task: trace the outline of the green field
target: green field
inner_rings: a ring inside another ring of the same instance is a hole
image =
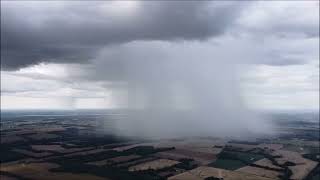
[[[313,176],[311,180],[319,180],[320,178],[320,174],[315,174],[317,175]]]
[[[239,152],[231,152],[234,153],[236,155],[239,160],[247,162],[249,164],[264,158],[264,156],[256,154],[251,153]]]
[[[256,154],[243,152],[225,151],[224,151],[220,153],[217,160],[209,165],[210,166],[214,167],[219,168],[230,170],[234,170],[248,165],[263,158],[264,158],[264,156]]]
[[[230,170],[235,170],[242,167],[246,166],[246,164],[238,160],[224,159],[217,159],[216,161],[208,165],[216,168],[218,168]]]

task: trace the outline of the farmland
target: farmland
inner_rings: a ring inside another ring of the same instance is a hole
[[[90,116],[79,114],[73,115],[69,114],[65,116],[19,116],[14,118],[10,116],[3,119],[1,133],[1,151],[0,155],[1,165],[1,179],[90,179],[125,179],[137,179],[141,180],[160,179],[183,180],[187,179],[204,180],[219,178],[226,180],[240,180],[244,179],[261,180],[277,179],[282,180],[292,179],[297,180],[313,180],[319,178],[319,148],[316,138],[300,139],[296,137],[305,136],[299,122],[299,131],[296,131],[295,124],[279,122],[279,132],[276,136],[272,136],[262,139],[238,140],[230,138],[206,137],[187,137],[176,139],[144,140],[117,136],[98,129],[101,122],[112,127],[112,121],[105,122],[105,117],[113,115],[94,115]],[[308,127],[305,131],[309,134],[310,123],[307,123]],[[314,128],[319,127],[314,123]]]

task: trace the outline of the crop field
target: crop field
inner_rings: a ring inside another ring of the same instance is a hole
[[[212,163],[209,164],[209,166],[219,168],[221,168],[229,170],[235,170],[239,168],[243,167],[249,164],[264,158],[262,155],[255,154],[251,153],[241,152],[237,152],[223,151],[223,152],[219,154],[218,159]]]
[[[246,166],[236,170],[238,172],[242,172],[252,174],[259,176],[264,177],[275,179],[275,180],[280,179],[279,177],[282,173],[277,171],[269,170],[261,168],[249,166]]]
[[[37,151],[49,151],[62,152],[66,149],[60,146],[62,145],[31,145],[32,149],[36,150]]]
[[[181,162],[165,159],[159,159],[157,160],[151,161],[144,163],[139,164],[134,166],[129,167],[129,171],[140,171],[152,169],[152,170],[156,170],[165,168],[173,166],[180,163]]]
[[[272,163],[269,159],[264,158],[260,160],[259,160],[253,163],[256,165],[257,165],[261,166],[280,170],[284,169],[280,167],[273,164]]]
[[[216,154],[212,152],[200,152],[196,150],[198,149],[177,149],[170,151],[169,151],[165,153],[176,154],[177,156],[181,155],[179,156],[186,158],[191,158],[198,162],[198,163],[202,165],[206,165],[210,163],[211,162],[216,159],[217,154]]]
[[[109,165],[113,164],[117,164],[125,162],[134,160],[139,158],[142,156],[136,155],[129,155],[127,156],[120,156],[116,157],[103,160],[99,161],[92,162],[86,163],[89,164],[99,166]]]
[[[311,180],[319,180],[320,178],[320,174],[316,174],[318,175],[313,176]]]
[[[20,164],[12,165],[1,167],[1,171],[5,172],[10,175],[13,171],[16,176],[21,177],[28,178],[36,180],[46,180],[65,179],[84,180],[88,179],[97,180],[101,180],[105,179],[103,178],[88,174],[78,174],[66,173],[52,172],[49,170],[55,168],[59,167],[58,165],[51,163],[33,163],[29,164]]]
[[[214,162],[210,164],[209,165],[209,166],[223,169],[231,170],[235,170],[240,168],[246,166],[246,164],[238,160],[228,159],[224,159],[220,158],[218,159]]]
[[[167,179],[180,180],[208,180],[216,178],[223,178],[223,180],[289,180],[316,180],[319,176],[319,167],[318,163],[320,156],[316,151],[309,151],[310,148],[317,148],[315,139],[296,139],[296,134],[290,135],[290,129],[285,133],[285,137],[281,136],[274,138],[242,141],[225,138],[205,137],[194,137],[174,139],[146,140],[131,139],[107,134],[101,134],[93,127],[106,119],[99,116],[92,118],[77,115],[73,117],[34,117],[24,116],[15,120],[5,121],[9,129],[1,130],[0,158],[1,162],[0,173],[1,179],[34,179],[38,180],[83,179],[90,179],[97,180],[101,179],[120,180],[163,180]],[[16,122],[17,125],[9,125],[10,122]]]
[[[317,164],[318,163],[310,160],[306,160],[303,164],[301,164],[294,166],[290,166],[289,169],[293,172],[293,176],[292,174],[291,179],[296,180],[304,179],[308,174],[308,173],[312,171],[312,169],[316,167]]]
[[[199,167],[197,168],[186,172],[169,178],[169,180],[202,180],[208,178],[223,178],[223,180],[273,180],[270,178],[268,178],[240,172],[221,169],[210,167]]]

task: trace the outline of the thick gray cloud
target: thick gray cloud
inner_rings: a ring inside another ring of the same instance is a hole
[[[278,2],[274,3],[268,2],[241,2],[179,1],[154,1],[150,2],[144,1],[114,1],[100,2],[53,1],[47,2],[1,1],[1,69],[15,69],[42,62],[67,63],[85,63],[96,58],[99,51],[107,46],[117,45],[134,41],[140,41],[161,40],[166,41],[189,40],[205,40],[212,37],[216,37],[226,32],[230,32],[236,36],[244,36],[249,35],[257,39],[257,43],[263,46],[266,39],[271,36],[278,36],[280,43],[299,36],[306,38],[319,38],[319,2]],[[275,54],[269,52],[251,62],[255,64],[281,65],[302,64],[306,61],[303,57],[289,57],[282,52]],[[268,47],[273,51],[275,43]]]
[[[93,96],[97,99],[104,96],[109,102],[110,97],[123,97],[121,90],[127,86],[128,70],[135,75],[139,75],[138,79],[159,77],[171,80],[171,77],[190,80],[182,75],[189,76],[194,68],[202,66],[205,59],[210,66],[204,68],[220,70],[221,64],[247,64],[262,68],[254,72],[251,78],[255,83],[249,84],[248,93],[259,103],[268,98],[267,107],[274,107],[276,103],[280,107],[286,106],[307,107],[311,104],[317,108],[319,103],[314,101],[319,93],[318,89],[314,88],[319,79],[319,2],[313,1],[274,1],[270,2],[260,1],[248,2],[202,1],[198,2],[184,1],[151,1],[100,1],[96,2],[56,1],[1,1],[1,79],[2,87],[1,91],[10,96],[7,102],[14,102],[11,97],[53,97],[59,96],[76,98]],[[215,75],[220,78],[230,71],[229,66],[225,72]],[[119,92],[120,95],[108,95],[108,91]],[[288,95],[285,100],[279,102],[278,97]],[[197,69],[201,72],[193,74],[198,75],[203,72],[202,68]],[[289,92],[300,92],[299,96]],[[22,100],[15,99],[19,105]],[[277,81],[282,76],[283,80]],[[187,69],[190,73],[184,73]]]
[[[66,2],[1,2],[2,7],[1,12],[1,50],[2,68],[7,69],[17,68],[38,63],[43,61],[60,63],[69,62],[86,62],[95,57],[97,51],[103,46],[122,43],[138,40],[202,40],[223,33],[239,13],[245,3],[240,4],[236,3],[222,2],[217,3],[204,1],[172,2],[167,1],[159,2],[133,1],[119,2],[115,1],[103,2],[75,2],[70,1]]]

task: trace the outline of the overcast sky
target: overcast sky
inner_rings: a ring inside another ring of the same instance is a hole
[[[125,97],[124,93],[117,89],[125,84],[123,80],[124,71],[123,62],[135,62],[142,58],[172,59],[176,58],[185,59],[193,55],[212,59],[212,61],[223,61],[232,59],[237,65],[242,94],[248,107],[255,109],[296,109],[300,110],[311,109],[319,109],[319,1],[261,1],[243,2],[221,1],[177,1],[173,2],[165,1],[86,1],[44,1],[1,1],[1,109],[23,109],[30,108],[39,109],[106,108],[123,107],[120,99]]]

